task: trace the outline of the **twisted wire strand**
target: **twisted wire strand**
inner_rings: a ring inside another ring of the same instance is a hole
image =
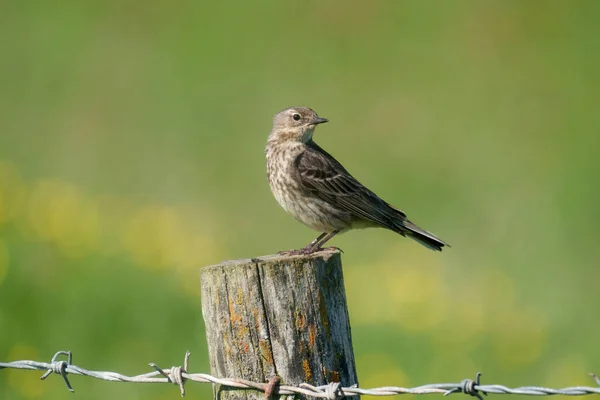
[[[502,385],[494,384],[488,385],[480,384],[481,373],[477,373],[476,380],[466,379],[458,383],[440,383],[428,384],[410,388],[391,386],[387,386],[368,389],[362,389],[358,387],[342,387],[339,382],[333,382],[327,385],[315,386],[305,383],[295,386],[274,384],[274,378],[269,382],[263,383],[231,378],[219,378],[203,373],[188,373],[190,352],[185,353],[184,366],[176,366],[166,369],[162,369],[154,363],[149,364],[156,371],[134,376],[127,376],[119,373],[107,371],[91,371],[72,364],[72,353],[65,351],[60,351],[55,354],[50,363],[27,360],[21,360],[10,362],[0,362],[0,369],[16,369],[45,371],[41,378],[42,380],[54,373],[62,376],[68,389],[74,391],[67,376],[68,374],[86,376],[102,380],[116,382],[149,383],[170,383],[179,386],[182,398],[185,394],[185,381],[192,381],[202,383],[218,384],[229,388],[252,389],[263,392],[270,396],[274,394],[286,395],[293,394],[301,394],[318,398],[337,400],[347,396],[360,395],[387,396],[407,394],[426,394],[439,393],[445,395],[456,393],[464,393],[483,400],[482,394],[512,394],[538,396],[557,395],[579,396],[594,394],[600,394],[600,387],[575,386],[556,389],[538,386],[525,386],[512,388]],[[593,374],[589,375],[600,385],[600,378]],[[67,356],[67,361],[59,360],[59,356]]]

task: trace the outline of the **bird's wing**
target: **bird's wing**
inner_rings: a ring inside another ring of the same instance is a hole
[[[353,176],[349,174],[339,162],[313,142],[308,145],[306,150],[296,158],[295,163],[302,185],[317,197],[361,218],[393,229],[393,220],[402,219],[406,217],[403,212],[392,207],[356,180]]]

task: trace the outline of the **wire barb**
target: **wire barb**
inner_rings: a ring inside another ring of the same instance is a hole
[[[188,369],[189,365],[189,360],[191,353],[187,351],[184,358],[184,367],[178,366],[174,366],[170,368],[169,373],[166,372],[153,362],[148,364],[153,368],[159,373],[168,379],[168,381],[179,386],[181,395],[181,397],[185,397],[185,389],[184,385],[186,381],[184,374],[187,374]]]
[[[67,374],[67,367],[72,365],[72,353],[69,351],[58,351],[53,357],[49,366],[47,370],[39,379],[44,380],[53,373],[53,372],[62,376],[67,387],[70,392],[75,392],[71,385],[68,379]],[[62,355],[67,356],[67,361],[58,361],[58,357]]]
[[[600,378],[593,373],[588,374],[594,379],[596,383],[600,386]]]
[[[296,386],[276,384],[277,379],[273,378],[267,383],[261,382],[254,382],[242,379],[220,378],[201,373],[188,373],[190,353],[186,351],[183,368],[179,366],[164,370],[153,363],[149,364],[155,371],[135,376],[127,376],[115,372],[87,370],[72,364],[72,353],[65,351],[60,351],[55,354],[50,363],[27,360],[14,361],[6,363],[0,361],[0,369],[23,369],[44,371],[43,380],[53,373],[60,374],[63,378],[68,389],[73,392],[66,374],[85,376],[107,381],[118,382],[151,383],[169,383],[179,385],[182,397],[185,395],[184,383],[188,381],[220,385],[229,389],[249,389],[263,392],[267,395],[303,395],[321,399],[338,400],[346,396],[360,396],[364,395],[381,396],[388,396],[406,394],[428,394],[437,393],[447,395],[461,392],[482,400],[484,395],[491,393],[500,394],[511,394],[535,396],[560,395],[578,396],[594,394],[600,394],[600,378],[593,374],[589,374],[599,386],[593,387],[579,386],[556,389],[537,386],[528,386],[512,388],[501,385],[480,385],[481,373],[477,373],[475,380],[465,379],[458,383],[434,383],[411,388],[389,386],[365,389],[356,386],[342,387],[340,382],[332,382],[326,385],[314,386],[307,383],[302,383]],[[67,361],[59,360],[59,356],[67,356]]]
[[[480,379],[482,374],[481,372],[477,372],[475,381],[469,379],[465,379],[461,382],[460,387],[456,387],[451,389],[447,391],[444,395],[445,396],[449,395],[453,393],[461,392],[468,395],[476,397],[480,400],[483,400],[483,397],[477,388],[480,386]],[[487,396],[486,392],[482,393]]]

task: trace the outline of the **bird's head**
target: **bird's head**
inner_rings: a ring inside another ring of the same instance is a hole
[[[312,138],[316,125],[329,121],[325,118],[320,118],[315,111],[307,107],[291,107],[281,111],[274,116],[272,129],[268,140],[285,141],[293,141],[305,143],[309,142]]]

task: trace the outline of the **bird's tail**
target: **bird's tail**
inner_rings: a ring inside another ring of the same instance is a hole
[[[401,223],[401,227],[399,227],[401,231],[400,233],[416,241],[422,245],[432,250],[437,251],[441,251],[444,246],[450,246],[433,234],[422,229],[407,219],[404,219]]]

